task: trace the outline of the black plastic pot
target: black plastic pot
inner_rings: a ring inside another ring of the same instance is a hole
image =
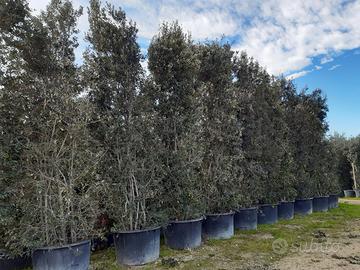
[[[358,199],[360,196],[360,190],[358,189],[353,191],[355,192],[355,195]]]
[[[356,197],[356,194],[354,190],[344,190],[344,196],[347,197]]]
[[[284,202],[280,202],[278,206],[278,218],[280,219],[289,220],[294,218],[294,201],[282,201]]]
[[[295,200],[294,209],[295,214],[304,215],[308,215],[313,213],[313,199],[311,198],[307,198],[309,199],[297,199]]]
[[[329,196],[321,196],[319,197],[314,197],[313,200],[313,212],[327,212],[329,208]]]
[[[234,217],[234,225],[235,229],[246,230],[253,230],[257,229],[257,222],[258,224],[257,215],[257,209],[258,208],[255,207],[251,208],[242,208],[236,211]]]
[[[190,249],[195,248],[200,246],[202,241],[202,225],[203,217],[191,220],[181,221],[173,221],[168,224],[164,230],[164,236],[166,245],[173,249]]]
[[[8,258],[0,254],[0,269],[3,270],[20,270],[31,266],[31,258],[29,257],[22,257]]]
[[[135,265],[142,265],[156,260],[159,258],[160,250],[160,227],[151,229],[134,231],[129,231],[114,233],[114,242],[117,260],[119,264],[132,266]]]
[[[278,205],[266,204],[262,205],[259,205],[258,210],[258,224],[274,224],[278,222]]]
[[[227,239],[231,238],[234,234],[234,214],[235,213],[231,212],[230,213],[218,214],[212,214],[206,215],[206,219],[203,221],[203,225],[202,230],[204,236],[209,239]]]
[[[337,208],[338,206],[338,198],[339,198],[338,194],[333,194],[329,195],[329,209]]]
[[[90,241],[85,241],[77,243],[60,247],[54,247],[42,248],[38,249],[33,252],[32,257],[33,270],[88,270],[90,262],[90,251],[91,245]]]

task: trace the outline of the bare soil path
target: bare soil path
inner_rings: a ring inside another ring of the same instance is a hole
[[[335,232],[324,236],[322,241],[310,243],[302,246],[302,248],[295,249],[292,253],[276,262],[273,269],[284,270],[318,270],[322,269],[343,270],[360,270],[360,218],[359,220],[349,221],[343,231]]]
[[[342,203],[357,205],[360,205],[360,199],[345,199],[341,198],[340,201]]]

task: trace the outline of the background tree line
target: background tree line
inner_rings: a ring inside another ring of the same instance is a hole
[[[359,167],[359,160],[353,150],[344,154],[343,138],[334,137],[330,141],[325,137],[328,130],[326,121],[327,105],[321,90],[297,90],[292,81],[272,76],[245,52],[240,53],[233,51],[230,45],[222,40],[196,44],[177,22],[163,23],[148,48],[148,76],[140,64],[144,59],[137,41],[137,25],[127,19],[123,9],[91,0],[87,10],[90,28],[86,36],[88,45],[80,65],[75,64],[74,50],[79,46],[77,20],[84,11],[75,9],[69,0],[52,0],[46,10],[37,15],[31,13],[25,0],[0,0],[0,198],[1,247],[20,252],[41,246],[66,244],[101,234],[106,226],[99,224],[99,217],[106,215],[113,230],[133,230],[151,227],[172,220],[183,220],[197,217],[205,213],[217,213],[229,211],[240,207],[316,196],[339,192],[339,176],[343,184],[348,175],[348,162]]]

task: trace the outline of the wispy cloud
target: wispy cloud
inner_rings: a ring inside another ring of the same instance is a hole
[[[342,66],[338,64],[336,65],[334,65],[327,70],[332,71]]]
[[[327,55],[325,56],[322,58],[321,58],[320,62],[321,64],[325,64],[333,61],[335,59],[329,55]]]
[[[269,72],[275,75],[282,74],[300,73],[302,69],[313,64],[315,57],[323,56],[320,61],[321,64],[331,62],[338,52],[345,50],[360,48],[360,30],[358,26],[360,10],[360,1],[336,0],[270,0],[266,1],[258,0],[169,0],[165,1],[131,0],[109,0],[116,6],[122,6],[130,18],[136,22],[139,28],[139,37],[148,40],[157,32],[160,24],[164,21],[178,20],[186,31],[190,31],[195,40],[215,39],[224,36],[233,38],[237,37],[234,42],[234,48],[238,50],[245,50],[267,68]],[[30,6],[41,9],[49,2],[45,0],[30,0]],[[86,14],[81,18],[80,27],[83,33],[87,30]],[[74,0],[76,4],[89,5],[87,0]]]
[[[304,76],[307,75],[307,74],[312,72],[314,70],[305,70],[291,74],[286,77],[286,79],[291,80],[293,80]]]

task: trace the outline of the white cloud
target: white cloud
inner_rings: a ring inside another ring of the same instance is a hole
[[[336,65],[334,65],[327,70],[332,71],[342,66],[338,64]]]
[[[321,57],[320,63],[323,64],[331,62],[334,60],[330,55],[328,55],[324,56],[322,59]]]
[[[287,76],[286,79],[291,80],[293,80],[304,76],[313,71],[311,70],[302,70],[304,71],[297,72]]]
[[[315,70],[321,70],[322,68],[322,66],[315,65]]]
[[[245,50],[267,68],[269,72],[275,75],[282,74],[295,74],[313,64],[315,57],[323,56],[320,61],[321,64],[328,63],[340,52],[346,50],[360,48],[360,0],[351,1],[345,0],[253,0],[165,0],[152,1],[144,0],[109,0],[116,6],[122,6],[130,18],[136,22],[139,28],[139,38],[150,39],[157,32],[160,24],[164,21],[178,20],[185,30],[191,32],[194,39],[199,40],[219,38],[223,35],[233,37],[240,37],[234,41],[234,48],[238,50]],[[30,0],[30,6],[38,9],[44,7],[48,1],[42,0]],[[82,16],[79,28],[84,32],[87,28],[86,16]],[[86,6],[88,1],[82,0],[75,1]]]

